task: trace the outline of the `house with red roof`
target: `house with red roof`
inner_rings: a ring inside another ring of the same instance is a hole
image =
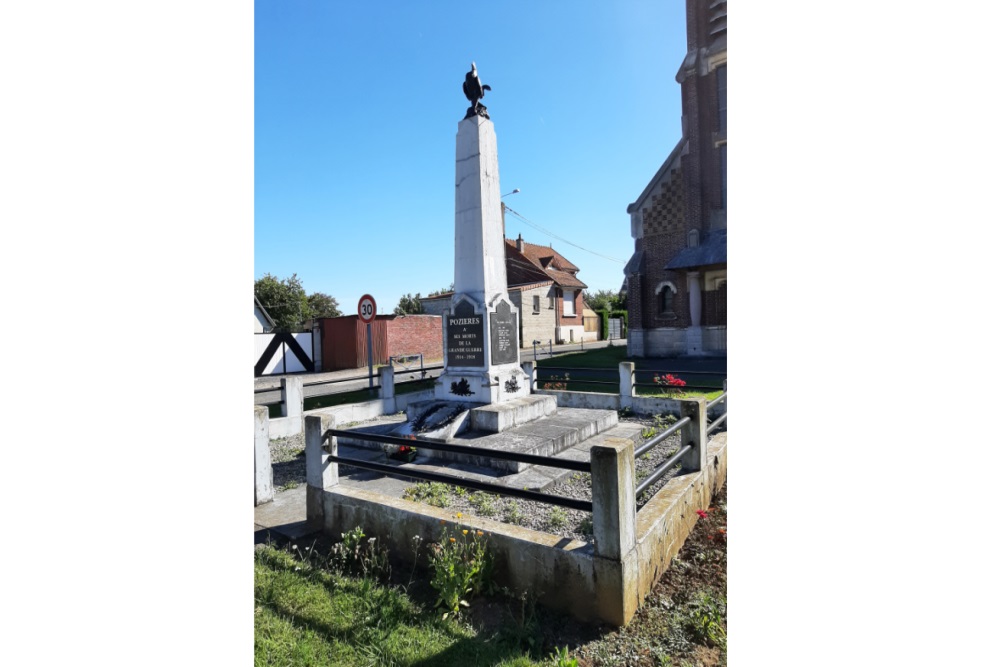
[[[530,346],[533,341],[560,343],[579,342],[584,341],[584,305],[582,291],[588,287],[576,276],[580,269],[552,247],[528,243],[519,235],[517,239],[505,239],[506,268],[509,298],[520,311],[520,347]],[[452,292],[420,299],[424,313],[442,315],[450,303]],[[596,334],[591,333],[587,339],[596,339]]]

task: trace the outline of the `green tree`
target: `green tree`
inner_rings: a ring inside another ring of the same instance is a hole
[[[327,294],[319,292],[314,292],[308,296],[307,300],[309,308],[308,316],[313,318],[328,317],[338,317],[343,314],[339,309],[338,301],[333,297]]]
[[[627,309],[627,298],[625,293],[612,290],[599,290],[594,293],[584,289],[583,298],[587,307],[594,311],[603,310],[611,311]]]
[[[394,314],[399,315],[416,314],[420,314],[424,312],[420,300],[421,296],[418,292],[414,297],[408,293],[401,297],[398,305],[394,310]]]
[[[306,293],[295,273],[290,278],[280,279],[268,273],[261,278],[255,281],[254,290],[257,298],[275,322],[275,330],[282,332],[293,332],[302,330],[304,320],[309,317],[310,309]]]
[[[443,288],[432,292],[428,294],[428,297],[438,296],[442,294],[449,293],[454,291],[454,282],[447,288]]]

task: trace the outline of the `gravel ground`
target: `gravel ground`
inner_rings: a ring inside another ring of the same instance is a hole
[[[446,508],[467,516],[480,516],[586,542],[593,543],[592,520],[590,512],[565,508],[535,501],[511,498],[480,492],[473,492],[440,484],[414,484],[408,491],[410,499]],[[656,467],[677,451],[680,439],[679,434],[675,434],[636,461],[637,483],[648,476]],[[589,473],[575,473],[545,490],[547,494],[586,500],[591,500],[591,481]],[[641,500],[645,501],[658,491],[677,472],[678,466],[645,491]],[[653,419],[631,417],[620,420],[641,424],[649,428],[656,428]],[[659,431],[669,425],[661,422]]]
[[[475,492],[448,485],[421,483],[412,485],[407,492],[409,499],[427,503],[469,516],[480,516],[586,542],[593,542],[591,513],[579,510],[569,509],[534,501],[499,496],[482,492]],[[275,489],[279,491],[305,484],[304,434],[287,438],[270,440]],[[680,443],[680,434],[675,434],[636,461],[636,480],[637,484],[650,475],[655,468],[676,452]],[[548,494],[586,500],[591,500],[591,482],[589,473],[575,473],[546,490]],[[652,418],[626,417],[619,421],[637,423],[651,429],[664,430],[671,422],[657,421]],[[645,502],[676,474],[679,465],[645,491],[639,502]],[[720,430],[725,430],[725,422]]]
[[[272,439],[269,444],[272,463],[274,489],[278,491],[289,489],[305,483],[306,475],[306,469],[304,433],[292,437]]]

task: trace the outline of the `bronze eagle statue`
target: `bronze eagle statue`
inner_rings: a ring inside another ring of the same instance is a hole
[[[474,60],[471,65],[471,70],[465,76],[465,80],[463,84],[463,91],[466,97],[473,105],[468,109],[465,118],[469,118],[475,115],[480,115],[488,119],[490,118],[486,111],[486,107],[478,101],[484,97],[486,91],[491,91],[490,85],[483,85],[480,81]]]

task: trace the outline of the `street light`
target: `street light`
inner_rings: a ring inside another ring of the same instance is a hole
[[[520,192],[519,188],[515,188],[514,190],[504,195],[502,195],[502,198],[508,196],[512,194],[516,194]]]

